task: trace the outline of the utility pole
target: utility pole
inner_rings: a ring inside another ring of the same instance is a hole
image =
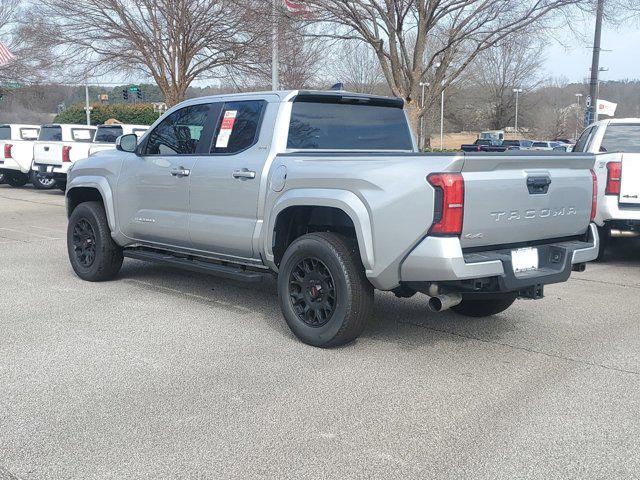
[[[277,0],[272,0],[272,90],[276,91],[279,90],[279,62],[278,39],[278,11]]]
[[[597,0],[596,15],[596,21],[593,46],[592,61],[590,77],[590,92],[591,102],[587,112],[585,125],[595,122],[598,120],[597,108],[599,79],[598,80],[599,70],[599,60],[601,48],[601,35],[602,23],[604,4],[604,0]]]
[[[515,94],[515,123],[514,127],[516,135],[518,132],[518,105],[519,93],[523,92],[522,88],[513,88],[513,90],[512,90]]]
[[[425,87],[431,85],[427,82],[421,82],[418,84],[422,87],[421,100],[421,106],[422,114],[420,120],[418,144],[420,150],[423,150],[425,146],[425,137],[426,131],[425,133],[424,117],[425,113],[424,111],[424,107]]]
[[[444,145],[443,138],[444,116],[444,87],[442,87],[441,94],[441,99],[440,126],[440,150],[443,150],[443,143]]]
[[[86,123],[88,127],[91,123],[91,110],[89,98],[89,90],[88,83],[85,83],[85,99]]]

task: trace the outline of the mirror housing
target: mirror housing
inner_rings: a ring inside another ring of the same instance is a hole
[[[138,138],[136,134],[126,134],[118,137],[115,142],[117,150],[131,153],[135,153],[138,145]]]

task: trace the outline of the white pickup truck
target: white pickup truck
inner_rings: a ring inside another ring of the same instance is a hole
[[[117,138],[122,135],[129,134],[135,134],[139,139],[146,132],[149,127],[148,125],[111,124],[105,124],[97,127],[93,143],[89,146],[89,156],[100,151],[115,149],[115,143]]]
[[[93,126],[70,124],[48,124],[42,126],[37,140],[34,147],[34,158],[32,168],[40,178],[44,178],[56,180],[59,187],[64,190],[66,186],[67,172],[71,164],[89,156],[89,150],[97,128]]]
[[[16,124],[0,124],[0,174],[4,176],[4,182],[14,187],[22,187],[31,181],[36,188],[41,189],[48,189],[53,187],[55,183],[53,180],[39,178],[32,174],[31,168],[33,160],[34,143],[38,137],[40,126],[36,125]]]
[[[611,238],[629,238],[640,237],[640,118],[602,120],[589,126],[583,131],[572,151],[592,153],[596,155],[594,170],[599,178],[598,207],[595,222],[598,226],[601,239],[599,257],[602,256]]]

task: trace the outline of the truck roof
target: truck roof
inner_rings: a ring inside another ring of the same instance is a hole
[[[370,101],[392,107],[401,108],[404,106],[404,101],[400,98],[366,94],[341,90],[283,90],[281,91],[263,91],[221,94],[217,95],[198,97],[185,101],[184,104],[195,104],[234,98],[233,99],[246,97],[267,96],[274,96],[278,97],[279,101],[288,101],[296,97],[305,97],[310,99],[327,100],[339,97],[356,100],[360,99]]]
[[[616,118],[599,120],[595,122],[590,125],[601,125],[616,124],[629,123],[636,124],[640,124],[640,118],[636,118],[631,117],[627,118]]]

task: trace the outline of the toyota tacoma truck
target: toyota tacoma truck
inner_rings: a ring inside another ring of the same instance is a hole
[[[41,127],[39,135],[34,147],[34,157],[32,169],[39,178],[55,180],[59,189],[66,190],[67,169],[75,161],[88,157],[90,145],[94,138],[97,127],[93,126],[70,124],[48,124]]]
[[[136,134],[139,138],[145,133],[149,125],[110,124],[98,125],[92,144],[90,145],[88,154],[92,155],[100,151],[107,150],[115,148],[115,142],[118,137],[125,134]]]
[[[593,155],[515,152],[506,154],[418,153],[400,99],[339,92],[291,91],[283,92],[223,95],[188,100],[168,110],[141,139],[132,134],[118,137],[116,150],[100,152],[69,167],[66,197],[68,217],[67,245],[72,268],[83,280],[100,281],[116,277],[125,257],[252,282],[277,274],[278,297],[284,318],[295,335],[308,344],[324,347],[340,345],[358,338],[372,312],[374,290],[391,291],[403,298],[420,292],[429,296],[426,306],[433,311],[451,310],[462,315],[485,316],[505,311],[517,298],[542,298],[544,285],[567,280],[573,270],[584,270],[585,263],[597,257],[598,231],[592,222],[596,207]]]
[[[608,119],[597,122],[587,127],[582,133],[572,151],[590,153],[595,155],[594,169],[598,178],[598,208],[595,220],[599,230],[600,244],[599,258],[603,256],[612,238],[640,238],[640,118],[628,118],[626,119]]]
[[[35,125],[17,124],[0,124],[0,172],[4,177],[6,183],[14,187],[21,187],[31,182],[36,189],[49,189],[55,187],[55,182],[51,180],[39,178],[31,169],[33,160],[34,150],[34,144],[39,134],[40,126]]]

